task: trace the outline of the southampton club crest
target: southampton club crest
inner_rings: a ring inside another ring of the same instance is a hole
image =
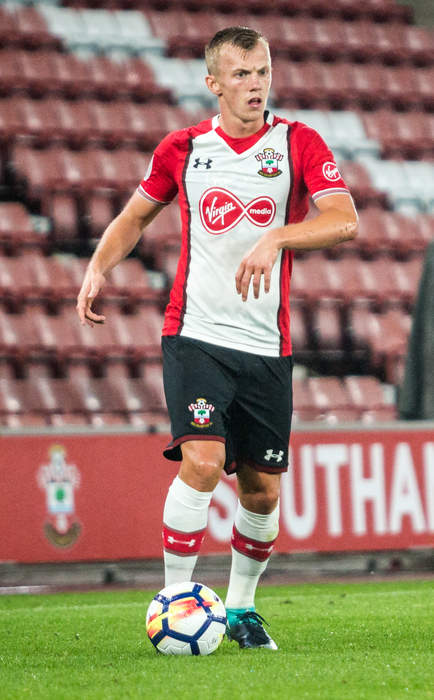
[[[44,525],[44,532],[50,543],[56,547],[65,548],[73,545],[79,537],[81,530],[81,526],[75,515],[74,491],[79,488],[81,479],[80,473],[75,465],[66,463],[66,449],[60,445],[53,445],[49,451],[50,460],[48,464],[41,465],[37,474],[37,481],[40,488],[46,492],[46,521]]]
[[[259,174],[267,178],[271,178],[276,177],[283,172],[279,169],[279,162],[283,160],[283,155],[275,151],[274,148],[267,147],[260,153],[255,155],[255,158],[260,161],[262,166],[258,173]]]
[[[188,407],[189,411],[193,412],[193,421],[191,421],[191,426],[198,428],[207,428],[211,426],[212,422],[210,419],[210,415],[215,409],[214,405],[210,403],[209,404],[205,398],[197,398],[195,403],[191,403]]]

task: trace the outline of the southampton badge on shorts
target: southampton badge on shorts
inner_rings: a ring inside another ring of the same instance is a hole
[[[207,428],[212,425],[212,421],[210,419],[210,415],[215,409],[214,405],[210,403],[209,404],[205,398],[197,398],[195,403],[191,403],[188,407],[189,411],[193,412],[193,421],[191,421],[191,426],[199,428]]]

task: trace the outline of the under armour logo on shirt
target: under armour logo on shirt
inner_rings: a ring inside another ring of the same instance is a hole
[[[203,166],[207,169],[210,169],[211,167],[212,159],[208,159],[207,161],[201,161],[199,157],[197,159],[196,157],[193,167],[197,169],[199,166]]]
[[[272,449],[267,449],[265,454],[264,457],[268,462],[272,459],[276,460],[278,463],[282,461],[283,456],[284,452],[280,449],[278,453],[274,453]]]

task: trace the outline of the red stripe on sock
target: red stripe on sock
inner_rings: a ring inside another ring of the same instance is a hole
[[[232,547],[237,551],[246,556],[256,560],[262,562],[268,559],[272,552],[274,547],[274,543],[277,538],[273,540],[265,542],[258,541],[247,537],[241,534],[234,525],[232,534],[231,543]]]
[[[187,533],[174,530],[163,524],[163,532],[162,530],[164,548],[166,551],[182,555],[193,555],[198,553],[202,544],[205,534],[205,529],[199,531]]]

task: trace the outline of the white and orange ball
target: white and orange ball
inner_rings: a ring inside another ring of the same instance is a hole
[[[209,655],[217,649],[223,639],[226,627],[226,611],[223,603],[217,594],[211,589],[203,584],[192,582],[185,582],[170,585],[160,591],[151,602],[147,611],[146,622],[147,633],[151,642],[160,653],[174,655]]]

